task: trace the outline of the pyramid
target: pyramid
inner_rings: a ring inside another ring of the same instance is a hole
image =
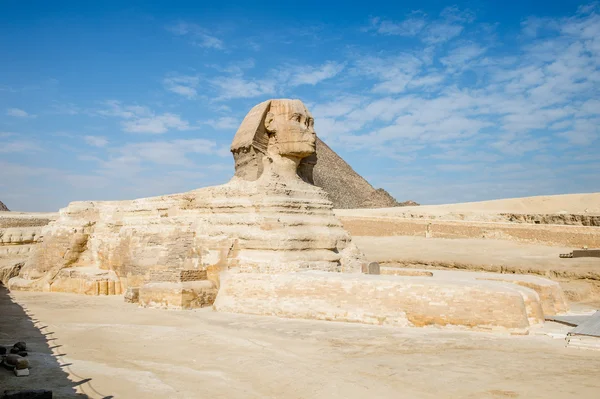
[[[9,210],[0,200],[0,211],[9,211]]]
[[[312,156],[303,160],[301,168],[299,172],[302,178],[308,182],[324,189],[333,203],[334,208],[342,209],[365,208],[378,208],[399,206],[398,202],[384,189],[376,189],[357,173],[353,170],[351,166],[346,162],[321,140],[317,137],[316,146],[316,157]]]

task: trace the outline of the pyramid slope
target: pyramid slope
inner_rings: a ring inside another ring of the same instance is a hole
[[[328,194],[335,208],[341,209],[364,208],[378,208],[399,206],[398,202],[388,193],[382,189],[376,189],[357,173],[353,170],[351,166],[346,162],[328,146],[321,140],[318,137],[316,142],[317,162],[314,168],[313,173],[314,184],[324,189]]]

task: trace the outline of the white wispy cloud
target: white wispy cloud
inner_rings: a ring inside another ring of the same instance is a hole
[[[180,36],[184,36],[190,39],[191,43],[196,46],[221,50],[224,48],[224,44],[222,40],[210,33],[209,30],[202,27],[196,24],[181,21],[173,25],[167,27],[167,30],[176,35]]]
[[[213,119],[204,121],[200,121],[200,122],[208,125],[218,130],[228,130],[237,129],[242,121],[237,118],[229,116],[225,116],[217,119]]]
[[[84,111],[81,108],[74,104],[70,103],[56,103],[52,105],[52,109],[51,113],[59,114],[64,115],[75,115],[79,114]]]
[[[405,53],[400,55],[391,57],[379,57],[369,56],[357,61],[356,65],[359,73],[380,81],[373,88],[373,92],[384,93],[400,93],[406,90],[411,81],[416,80],[421,74],[421,78],[425,77],[423,67],[424,64],[422,60],[409,53]],[[423,85],[424,81],[421,80],[419,85]]]
[[[105,101],[105,108],[95,111],[96,115],[115,117],[125,119],[121,122],[124,132],[135,133],[164,134],[170,130],[177,130],[181,131],[194,129],[188,122],[182,119],[178,114],[172,113],[168,113],[156,114],[147,107],[143,106],[133,105],[126,106],[115,100]]]
[[[217,100],[225,100],[239,98],[248,98],[266,95],[270,95],[276,93],[276,84],[275,80],[269,79],[245,79],[242,77],[234,76],[216,77],[210,81],[211,86],[216,89],[218,93]]]
[[[33,152],[42,151],[39,143],[35,141],[29,140],[14,140],[7,142],[3,142],[0,148],[0,153],[14,153]]]
[[[163,79],[163,85],[167,90],[185,97],[189,99],[194,99],[197,95],[197,87],[200,80],[198,76],[182,75],[173,75]]]
[[[370,23],[370,30],[373,30],[380,34],[387,35],[415,36],[422,31],[427,24],[427,21],[421,13],[417,13],[400,22],[396,22],[382,19],[377,17],[371,18]]]
[[[454,70],[463,70],[468,66],[471,61],[475,60],[484,54],[488,50],[477,43],[464,43],[449,51],[448,54],[440,59],[441,63],[448,68]]]
[[[105,137],[99,136],[94,136],[86,135],[88,136],[84,136],[84,140],[88,145],[96,147],[102,147],[106,146],[109,142]]]
[[[6,115],[14,117],[23,118],[34,118],[37,116],[27,112],[24,110],[17,108],[8,108],[6,111]]]
[[[356,59],[348,68],[356,75],[371,80],[371,93],[348,101],[347,94],[341,93],[338,107],[335,101],[315,104],[316,131],[338,149],[368,151],[375,156],[409,164],[418,159],[440,171],[456,173],[469,171],[483,181],[494,175],[490,168],[504,167],[508,159],[521,159],[526,168],[506,177],[528,182],[542,192],[552,192],[552,185],[543,186],[534,179],[551,174],[551,168],[534,167],[532,158],[546,156],[559,148],[563,151],[578,147],[578,155],[589,164],[600,159],[587,153],[591,147],[600,143],[600,102],[597,98],[600,86],[600,19],[595,10],[569,17],[544,20],[543,35],[538,37],[528,24],[523,24],[523,30],[530,38],[516,48],[496,54],[490,51],[490,46],[500,46],[472,35],[468,41],[460,38],[467,24],[474,24],[474,15],[448,8],[437,24],[430,22],[417,32],[423,44],[410,52],[370,54]],[[449,43],[446,50],[428,51],[436,36]],[[376,20],[377,27],[387,26],[386,34],[402,34]],[[565,171],[564,177],[554,177],[554,181],[563,183],[569,180]],[[474,70],[477,75],[463,75],[466,70]],[[480,196],[486,184],[482,183],[477,190]],[[525,187],[517,183],[512,187]],[[458,160],[462,163],[448,163]]]
[[[225,65],[219,64],[211,64],[207,66],[213,68],[218,71],[235,75],[242,75],[246,71],[255,67],[256,63],[254,59],[250,58],[246,58],[229,63]]]
[[[311,66],[296,69],[292,71],[292,76],[289,82],[290,86],[309,85],[315,85],[324,80],[332,78],[339,74],[344,68],[344,64],[330,61],[320,66],[314,67],[309,67]]]
[[[118,159],[132,163],[138,163],[143,161],[147,161],[159,165],[185,165],[189,166],[193,165],[193,161],[186,157],[190,154],[201,154],[206,155],[214,153],[216,149],[216,144],[213,140],[199,139],[177,139],[179,140],[144,142],[127,144],[123,147],[118,149]]]
[[[147,117],[139,117],[132,120],[124,121],[123,124],[123,130],[132,133],[143,133],[160,134],[168,132],[170,129],[181,130],[189,130],[190,128],[189,123],[181,119],[179,115],[171,113],[166,113],[159,115],[154,115]]]
[[[464,25],[471,23],[475,20],[475,14],[469,10],[462,10],[455,6],[451,6],[442,10],[438,18],[434,18],[428,17],[424,12],[417,10],[412,12],[404,19],[400,21],[395,21],[387,20],[376,17],[370,19],[370,26],[366,30],[375,32],[382,35],[393,35],[411,37],[417,37],[425,43],[432,45],[440,44],[449,41],[458,36],[464,31]]]

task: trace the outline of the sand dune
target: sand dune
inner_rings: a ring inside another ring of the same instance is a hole
[[[345,215],[351,215],[360,214],[376,216],[399,216],[410,213],[428,215],[438,215],[450,213],[506,213],[539,214],[569,214],[600,215],[600,193],[591,193],[587,194],[572,194],[516,198],[454,204],[436,205],[430,205],[409,207],[351,210],[336,210],[336,214]]]

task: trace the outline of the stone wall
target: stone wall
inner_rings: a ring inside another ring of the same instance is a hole
[[[444,326],[485,331],[497,331],[518,334],[526,334],[530,326],[543,322],[543,312],[538,294],[533,290],[513,284],[488,281],[445,281],[422,277],[379,276],[318,272],[292,273],[281,275],[249,274],[230,272],[222,276],[219,294],[214,306],[219,311],[286,317],[414,327]]]
[[[0,215],[0,282],[6,284],[10,278],[18,274],[20,269],[34,248],[36,244],[42,240],[41,232],[43,227],[55,219],[59,215],[48,213],[32,213],[2,212]]]
[[[545,224],[505,223],[495,223],[472,221],[467,222],[448,220],[407,219],[400,217],[375,217],[369,216],[359,217],[346,215],[345,211],[335,210],[345,228],[354,236],[374,236],[378,237],[389,236],[426,236],[428,230],[431,237],[444,238],[482,238],[497,239],[573,247],[587,246],[591,248],[600,247],[600,229],[596,227],[549,225]]]

